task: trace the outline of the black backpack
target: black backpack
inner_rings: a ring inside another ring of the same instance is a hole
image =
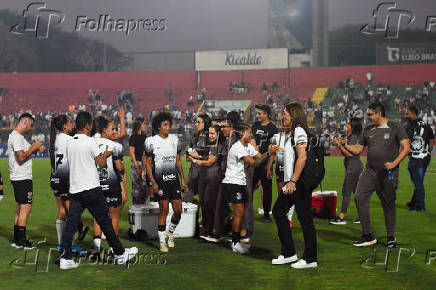
[[[305,166],[301,175],[299,181],[305,188],[307,190],[311,192],[320,185],[325,175],[324,158],[324,154],[325,152],[323,144],[320,137],[306,132],[308,136],[307,150],[307,158]],[[297,159],[297,152],[295,148],[295,162]],[[294,141],[292,137],[292,145],[295,147]]]

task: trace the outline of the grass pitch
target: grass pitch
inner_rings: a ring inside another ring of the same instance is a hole
[[[423,213],[409,212],[405,205],[414,191],[407,170],[407,161],[402,163],[399,189],[397,193],[397,223],[396,236],[402,248],[388,251],[382,244],[386,238],[383,213],[378,197],[374,194],[371,200],[371,214],[373,233],[382,242],[374,247],[356,248],[350,244],[361,234],[360,225],[349,222],[344,226],[329,225],[327,220],[315,219],[317,232],[319,265],[317,269],[296,270],[286,266],[271,266],[271,259],[279,254],[280,245],[275,224],[260,223],[260,216],[256,215],[255,232],[252,238],[252,252],[246,256],[232,253],[228,243],[210,244],[192,238],[176,239],[176,247],[165,256],[159,256],[158,241],[137,242],[127,239],[129,200],[121,215],[120,234],[123,245],[138,247],[141,258],[139,262],[129,267],[93,263],[88,260],[81,263],[79,268],[67,271],[58,270],[53,261],[57,254],[51,256],[51,261],[47,262],[49,249],[57,246],[55,223],[57,209],[54,197],[49,185],[49,161],[45,159],[33,159],[34,183],[34,201],[28,227],[28,237],[34,237],[34,241],[46,241],[38,244],[38,250],[24,252],[10,247],[9,242],[13,234],[13,218],[15,203],[9,177],[7,159],[0,159],[0,167],[5,183],[5,198],[0,205],[0,289],[37,288],[41,289],[134,288],[169,289],[316,289],[434,289],[436,282],[436,237],[435,232],[436,212],[435,182],[436,162],[432,160],[425,182],[427,195],[426,200],[427,211]],[[343,158],[326,158],[327,173],[322,187],[326,190],[336,190],[338,194],[338,210],[341,202],[341,191],[344,174]],[[298,254],[302,254],[304,245],[300,225],[294,215],[294,236]],[[79,245],[86,249],[92,249],[92,234],[88,233],[87,237]],[[356,209],[352,201],[347,218],[356,218]],[[91,225],[91,216],[86,211],[83,217],[86,224]],[[259,204],[259,196],[257,192],[254,200],[256,212]],[[126,166],[130,180],[130,162],[126,157]],[[108,248],[107,244],[103,241],[102,246]]]

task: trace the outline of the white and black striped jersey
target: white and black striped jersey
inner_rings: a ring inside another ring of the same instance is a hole
[[[277,155],[276,167],[275,170],[276,174],[283,174],[284,172],[284,149],[287,136],[287,134],[283,132],[279,132],[272,137],[270,141],[270,144],[274,144],[279,146],[281,149]]]
[[[53,190],[57,190],[63,192],[68,192],[69,188],[69,167],[67,158],[66,154],[67,142],[73,138],[73,137],[63,133],[56,134],[54,153],[55,158],[54,163],[54,168],[51,168],[51,172],[50,185]]]
[[[107,149],[108,151],[112,151],[112,155],[107,158],[107,164],[106,168],[98,168],[100,183],[103,192],[121,192],[121,187],[120,183],[123,177],[121,173],[117,169],[115,165],[115,160],[122,160],[123,155],[122,154],[123,149],[121,144],[105,138],[95,138],[95,141],[99,147],[102,153]]]
[[[170,134],[167,138],[163,138],[158,135],[155,135],[146,139],[145,144],[145,154],[150,157],[153,157],[154,170],[153,175],[158,183],[163,182],[178,183],[178,174],[177,170],[176,159],[177,155],[181,153],[181,145],[177,136],[178,135]]]

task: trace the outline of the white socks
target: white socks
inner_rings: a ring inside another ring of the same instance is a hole
[[[56,222],[56,226],[58,241],[58,245],[61,245],[62,239],[63,230],[64,230],[66,222],[65,220],[58,220],[57,218]]]
[[[158,231],[158,234],[160,243],[166,243],[166,231]]]
[[[93,240],[95,248],[100,249],[101,245],[101,239],[99,238],[94,238],[94,240]]]

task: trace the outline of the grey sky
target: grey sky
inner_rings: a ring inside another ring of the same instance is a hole
[[[85,15],[91,18],[97,18],[101,14],[109,14],[114,18],[137,18],[154,17],[167,19],[168,30],[161,32],[137,32],[132,35],[127,36],[120,32],[84,32],[82,36],[93,37],[103,39],[125,52],[132,51],[171,51],[225,49],[266,48],[267,44],[267,20],[268,0],[127,0],[123,1],[115,0],[45,0],[49,8],[60,10],[66,14],[66,18],[61,27],[66,30],[73,31],[77,15]],[[417,17],[413,27],[420,27],[424,28],[427,15],[436,15],[436,0],[430,0],[329,0],[329,30],[335,29],[350,23],[358,24],[367,23],[371,20],[372,11],[382,2],[396,2],[399,8],[413,11]],[[17,11],[20,15],[25,6],[37,0],[1,0],[0,9],[8,8]],[[284,0],[283,3],[290,3],[295,0]]]

